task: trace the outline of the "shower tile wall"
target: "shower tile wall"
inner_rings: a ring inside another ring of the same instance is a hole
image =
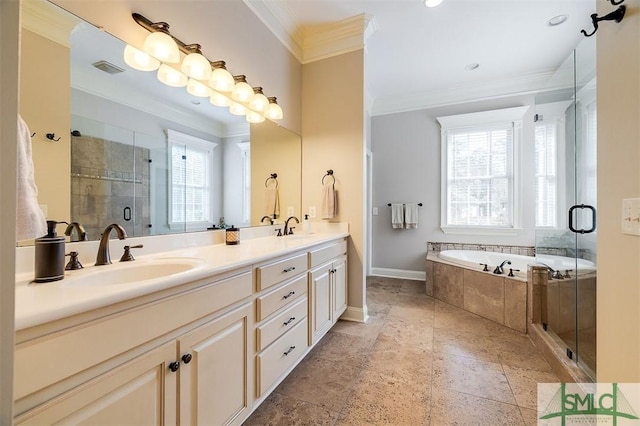
[[[72,187],[71,202],[71,220],[81,223],[85,228],[91,240],[98,239],[106,226],[114,222],[122,225],[130,236],[150,235],[149,188],[149,150],[147,149],[88,136],[71,137],[71,183]],[[127,206],[131,209],[131,220],[125,221],[124,211]]]

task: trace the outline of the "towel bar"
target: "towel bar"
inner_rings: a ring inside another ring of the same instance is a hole
[[[423,203],[417,203],[418,206],[422,207],[423,205]],[[386,204],[390,207],[391,205],[392,207],[392,203],[391,203]],[[404,202],[403,205],[406,205]]]

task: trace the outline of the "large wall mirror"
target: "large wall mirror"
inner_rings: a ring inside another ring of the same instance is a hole
[[[128,68],[123,59],[124,42],[44,0],[23,2],[23,22],[21,53],[21,98],[20,113],[35,134],[32,139],[36,183],[39,191],[39,201],[48,219],[78,222],[84,226],[91,240],[98,239],[104,227],[111,223],[123,224],[130,237],[205,230],[212,227],[230,226],[243,227],[260,225],[262,217],[269,213],[268,201],[275,183],[270,174],[277,174],[279,210],[277,220],[301,213],[301,140],[298,135],[270,121],[249,125],[242,116],[232,115],[227,109],[211,105],[208,98],[199,98],[187,93],[185,89],[168,87],[157,80],[155,72],[146,73]]]

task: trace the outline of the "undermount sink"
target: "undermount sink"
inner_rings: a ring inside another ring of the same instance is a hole
[[[79,274],[67,277],[59,283],[62,286],[76,286],[80,287],[91,286],[106,286],[126,284],[164,277],[167,277],[186,272],[194,269],[204,264],[204,260],[195,258],[159,258],[123,263],[115,263],[111,265],[96,266],[85,274]]]

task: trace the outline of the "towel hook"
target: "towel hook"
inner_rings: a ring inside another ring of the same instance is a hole
[[[55,137],[55,133],[47,133],[45,137],[51,141],[56,142],[60,140],[61,138],[62,137],[58,137],[56,140]]]
[[[277,173],[271,173],[269,177],[265,180],[265,187],[268,187],[269,180],[274,180],[276,185],[276,187],[277,189],[279,184],[277,178],[278,177]]]
[[[322,180],[322,184],[324,184],[324,179],[328,176],[330,176],[333,180],[333,184],[335,184],[335,177],[333,176],[333,172],[334,173],[332,169],[329,169],[325,175],[323,176]]]
[[[592,32],[588,34],[585,30],[581,30],[581,33],[586,37],[590,37],[594,35],[598,29],[598,22],[603,21],[614,21],[617,23],[621,22],[625,14],[626,8],[623,4],[614,11],[604,16],[600,17],[595,13],[591,15],[591,17],[594,28]]]
[[[34,132],[31,134],[31,138],[33,138],[36,134],[36,132]]]

